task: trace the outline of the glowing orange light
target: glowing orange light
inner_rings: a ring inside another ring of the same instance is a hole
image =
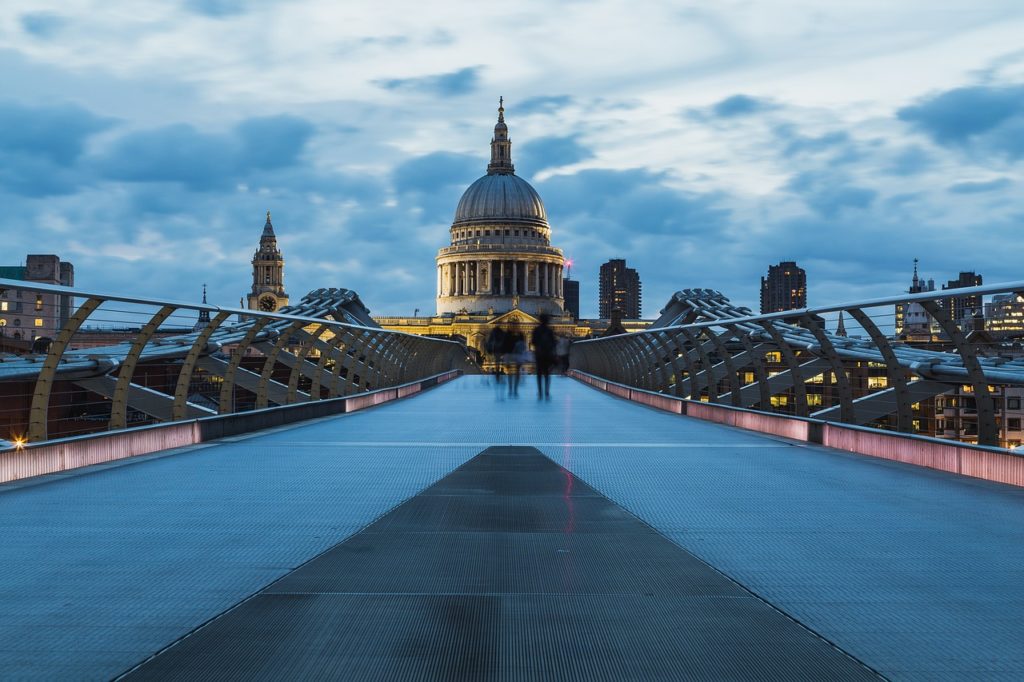
[[[27,439],[19,436],[15,436],[12,442],[17,450],[22,450],[27,442]]]

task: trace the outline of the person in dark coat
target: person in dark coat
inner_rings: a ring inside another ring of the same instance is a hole
[[[492,329],[485,342],[485,352],[489,355],[494,366],[494,372],[496,381],[500,382],[502,374],[503,349],[505,342],[505,333],[499,326]]]
[[[519,373],[522,362],[521,356],[525,346],[523,334],[510,328],[504,332],[502,351],[502,362],[509,367],[509,384],[508,391],[510,396],[518,396]]]
[[[538,397],[550,398],[550,390],[551,372],[556,360],[557,337],[550,326],[550,315],[543,313],[538,317],[540,324],[533,330],[531,340],[534,350],[535,363],[537,376]]]

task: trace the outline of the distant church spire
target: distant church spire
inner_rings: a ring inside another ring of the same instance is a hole
[[[197,323],[194,326],[194,331],[200,331],[210,324],[210,316],[209,311],[204,309],[199,311]],[[202,303],[207,305],[207,286],[204,282],[203,287]]]
[[[266,222],[263,229],[262,237],[269,237],[276,238],[271,220],[271,214],[270,210],[267,210],[266,215]]]
[[[843,313],[841,310],[839,313],[837,328],[836,331],[836,336],[845,337],[848,335],[846,330],[844,320]]]
[[[494,136],[491,142],[491,160],[487,168],[488,175],[501,174],[514,174],[514,167],[511,160],[511,142],[508,137],[508,129],[504,119],[503,97],[499,97],[498,120],[494,129]]]
[[[271,219],[271,214],[268,209],[259,245],[252,259],[253,272],[252,287],[247,299],[248,308],[271,312],[288,304],[288,296],[284,289],[284,270],[285,260],[279,248]]]

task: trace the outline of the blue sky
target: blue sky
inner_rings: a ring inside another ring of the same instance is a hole
[[[770,263],[795,259],[807,270],[811,305],[894,294],[906,288],[915,256],[923,274],[942,283],[962,270],[979,270],[988,282],[1024,279],[1024,192],[1024,5],[1003,0],[828,3],[807,1],[458,3],[198,0],[151,3],[6,0],[0,14],[0,264],[16,264],[28,253],[55,253],[74,263],[79,287],[196,300],[207,281],[212,302],[234,306],[249,287],[251,257],[269,208],[287,261],[286,285],[294,299],[314,288],[336,286],[356,289],[375,314],[434,310],[435,250],[445,244],[458,196],[485,169],[498,95],[505,96],[516,170],[539,190],[548,208],[555,243],[575,260],[584,316],[596,315],[597,268],[610,257],[624,257],[642,275],[645,315],[653,317],[675,289],[717,288],[739,304],[756,307],[759,279]]]

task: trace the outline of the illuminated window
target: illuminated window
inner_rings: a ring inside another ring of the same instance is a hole
[[[748,384],[755,382],[755,376],[753,372],[745,372],[743,375],[743,383]]]
[[[888,381],[887,377],[867,377],[867,387],[870,389],[883,389],[888,387]]]
[[[810,406],[821,406],[823,403],[823,396],[820,394],[807,394],[807,404]]]
[[[35,306],[35,310],[40,312],[43,308],[43,301],[42,296],[38,295],[36,297]]]
[[[773,363],[781,363],[781,353],[777,351],[773,351],[765,353],[765,358],[766,362]]]
[[[36,327],[42,327],[43,325],[43,318],[35,318],[34,323]]]
[[[3,318],[0,318],[0,327],[5,327],[7,324],[7,320]]]
[[[813,377],[812,377],[806,381],[806,383],[813,384],[824,384],[824,374],[819,374]]]
[[[8,303],[7,301],[4,301],[0,302],[0,311],[4,311],[4,312],[8,311]]]
[[[771,397],[770,400],[771,405],[776,407],[783,406],[787,406],[789,403],[789,396],[785,395],[777,395]]]

